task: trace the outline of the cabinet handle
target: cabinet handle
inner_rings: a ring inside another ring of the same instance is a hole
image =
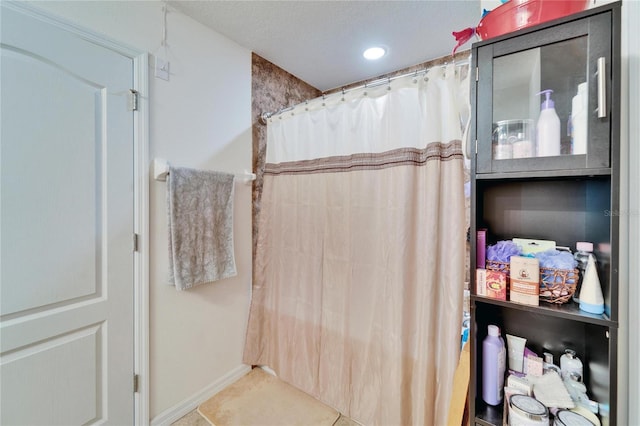
[[[597,61],[597,72],[598,94],[598,118],[604,118],[607,116],[606,95],[606,57],[600,57]]]

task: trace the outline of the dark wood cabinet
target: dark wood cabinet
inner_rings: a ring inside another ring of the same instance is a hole
[[[471,274],[471,327],[470,340],[472,351],[470,394],[471,422],[480,425],[502,425],[503,407],[487,406],[482,400],[482,343],[490,324],[499,325],[503,335],[511,334],[527,338],[527,347],[538,353],[551,352],[557,364],[565,348],[574,348],[584,364],[584,382],[592,399],[609,407],[609,424],[617,424],[618,285],[626,285],[618,282],[619,209],[620,23],[620,1],[510,34],[474,44],[472,48],[472,67],[476,69],[476,81],[471,90],[472,108],[471,138],[475,145],[471,174],[471,235],[475,236],[478,229],[488,228],[488,243],[515,238],[530,238],[550,240],[574,250],[577,241],[592,241],[605,302],[605,315],[585,314],[573,300],[561,305],[540,302],[540,306],[531,306],[487,298],[476,294],[475,272]],[[536,126],[543,97],[537,93],[550,88],[561,125],[561,155],[539,157],[536,153]],[[580,83],[586,88],[586,138],[579,149],[572,137],[572,113],[576,108],[576,97]],[[508,143],[506,135],[529,150],[501,150],[500,142]],[[476,240],[471,238],[471,270],[485,265],[476,265]]]

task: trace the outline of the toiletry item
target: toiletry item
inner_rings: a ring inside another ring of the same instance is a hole
[[[512,241],[520,247],[522,251],[522,255],[534,254],[536,253],[543,252],[556,249],[556,242],[549,240],[523,239],[525,238],[513,238]]]
[[[577,95],[572,98],[571,125],[572,149],[572,154],[576,155],[585,154],[587,153],[587,106],[588,100],[587,87],[587,83],[582,83],[578,85]]]
[[[493,159],[496,160],[516,158],[526,158],[534,156],[534,150],[532,134],[533,124],[533,120],[527,119],[514,119],[512,120],[505,120],[494,123],[494,128],[492,138]]]
[[[584,275],[588,262],[589,254],[593,252],[593,244],[590,242],[576,242],[576,253],[574,254],[574,258],[577,263],[576,269],[577,268],[579,272],[579,279],[577,287],[575,292],[573,296],[573,300],[577,303],[579,303],[579,294]]]
[[[524,372],[527,376],[531,376],[535,377],[543,375],[543,358],[539,357],[534,354],[526,354],[524,361]]]
[[[510,300],[517,303],[539,306],[539,263],[537,259],[533,258],[518,256],[512,256],[510,262]]]
[[[597,415],[592,412],[592,411],[581,405],[579,405],[569,410],[572,412],[577,413],[586,418],[594,425],[597,426],[601,426],[601,423]]]
[[[610,408],[608,404],[599,404],[599,412],[602,424],[602,426],[609,426],[609,424]]]
[[[486,277],[486,296],[495,299],[502,300],[506,301],[507,289],[507,273],[493,270],[487,270]]]
[[[555,415],[553,426],[595,426],[592,422],[585,417],[579,414],[572,411],[566,410],[559,410]]]
[[[506,138],[501,138],[497,133],[500,128],[495,128],[494,132],[492,144],[493,154],[493,160],[500,160],[509,159],[513,158],[513,146],[511,142]]]
[[[523,372],[524,354],[526,339],[524,338],[508,334],[506,334],[507,347],[508,353],[508,369],[518,372]]]
[[[524,394],[531,396],[533,392],[533,388],[531,383],[524,377],[519,377],[511,373],[507,378],[507,387],[508,387],[520,390]]]
[[[528,426],[549,426],[549,413],[547,407],[536,399],[525,395],[511,395],[509,406],[508,423],[509,425]]]
[[[563,379],[569,377],[570,373],[576,373],[579,377],[582,381],[583,373],[583,365],[580,359],[576,356],[576,352],[571,349],[566,349],[564,354],[560,357],[560,366],[562,377]]]
[[[560,376],[556,372],[551,372],[542,376],[533,378],[529,378],[533,385],[533,395],[547,407],[568,408],[574,408],[576,405],[567,390]]]
[[[534,156],[534,147],[532,139],[530,133],[518,133],[515,140],[512,143],[513,159],[521,158],[529,158]]]
[[[510,240],[502,240],[493,245],[488,245],[486,253],[486,260],[489,261],[503,262],[508,263],[512,255],[521,255],[522,248],[514,242]]]
[[[576,404],[582,403],[588,407],[588,402],[587,391],[586,386],[581,382],[581,378],[578,374],[574,372],[570,372],[567,377],[563,379],[566,388],[569,393]]]
[[[477,230],[476,243],[476,268],[486,268],[486,251],[487,233],[487,229],[482,228]]]
[[[597,402],[589,399],[586,386],[580,380],[580,378],[577,373],[571,372],[568,378],[563,379],[565,386],[576,406],[573,408],[582,407],[592,413],[597,414],[599,410],[599,406]]]
[[[561,371],[559,367],[554,364],[553,359],[553,354],[548,352],[544,352],[543,354],[544,358],[543,369],[543,373],[546,374],[549,372],[554,371],[558,373],[559,374],[561,374]]]
[[[516,395],[524,395],[524,393],[522,390],[505,386],[504,389],[504,398],[505,404],[509,404],[511,396]]]
[[[554,106],[554,102],[550,97],[553,90],[548,89],[540,92],[546,96],[546,100],[542,102],[540,115],[537,124],[537,156],[541,157],[546,156],[556,156],[560,155],[560,121]]]
[[[487,275],[487,271],[488,270],[480,268],[476,269],[476,295],[481,296],[486,296],[487,294],[486,279]]]
[[[596,252],[597,252],[596,260],[597,268],[599,272],[599,276],[605,277],[609,277],[611,273],[611,243],[598,243]],[[604,308],[605,310],[604,315],[611,319],[611,294],[610,283],[608,279],[601,280],[601,286],[604,298]]]
[[[488,335],[484,340],[482,346],[483,363],[482,370],[483,374],[482,379],[482,398],[487,404],[495,406],[500,404],[503,399],[503,392],[506,356],[506,352],[504,342],[500,335],[500,328],[494,325],[488,325]]]
[[[579,296],[580,302],[579,304],[580,310],[594,314],[602,314],[604,311],[604,299],[597,272],[595,258],[593,254],[589,254],[587,265],[583,279]]]

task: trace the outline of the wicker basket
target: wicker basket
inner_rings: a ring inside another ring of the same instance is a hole
[[[568,270],[540,267],[540,288],[539,297],[541,301],[558,304],[563,304],[571,300],[576,290],[579,275],[577,269],[572,270]],[[507,277],[509,277],[510,267],[510,263],[486,260],[486,269],[498,271],[507,273]]]

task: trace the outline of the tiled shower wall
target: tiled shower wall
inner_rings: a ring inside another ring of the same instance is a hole
[[[278,67],[260,56],[252,54],[252,121],[253,143],[253,169],[257,176],[253,188],[253,255],[254,261],[257,239],[257,220],[260,210],[260,201],[262,192],[263,174],[266,150],[266,125],[261,123],[260,117],[263,112],[274,112],[280,109],[295,105],[308,99],[312,99],[322,95],[320,91]],[[424,69],[453,62],[459,63],[467,60],[470,54],[468,50],[457,53],[454,57],[448,56],[429,61],[407,68],[335,89],[327,92],[327,94],[349,88],[359,86],[368,82]],[[467,245],[466,281],[469,282],[469,243]],[[466,202],[466,219],[468,228],[470,207],[468,196]],[[465,168],[465,183],[469,181],[469,170]],[[468,68],[461,68],[461,72],[467,72]]]
[[[266,154],[266,141],[267,137],[266,126],[260,121],[260,117],[263,112],[274,112],[286,107],[295,105],[308,99],[312,99],[321,95],[320,91],[254,53],[252,57],[252,124],[253,146],[253,170],[257,176],[254,182],[252,194],[253,242],[253,257],[254,261],[257,239],[257,220],[260,210],[260,202],[262,191],[264,165]]]

